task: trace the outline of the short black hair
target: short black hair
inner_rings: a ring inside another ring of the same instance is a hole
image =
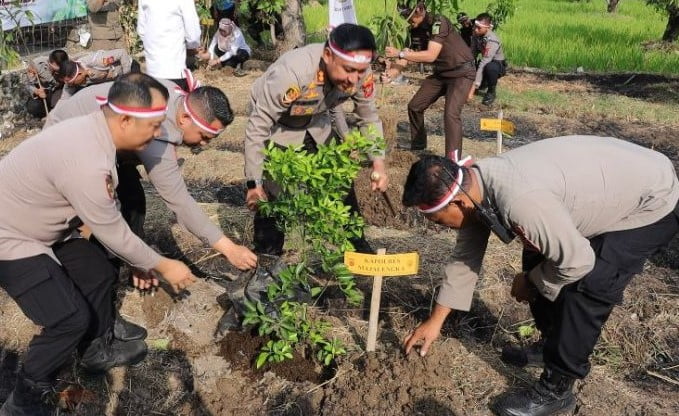
[[[492,17],[489,13],[485,13],[485,12],[480,14],[473,20],[478,21],[479,21],[489,25],[493,23],[493,21]]]
[[[69,78],[73,77],[76,73],[78,64],[74,61],[70,60],[65,60],[59,64],[58,76],[62,78]]]
[[[469,16],[465,12],[461,12],[457,14],[456,18],[458,23],[461,23],[465,21],[469,20]]]
[[[108,101],[112,104],[144,107],[149,108],[152,104],[152,89],[158,90],[167,101],[169,93],[165,86],[151,76],[141,73],[128,73],[118,78],[111,87],[108,94]]]
[[[57,49],[53,51],[48,55],[48,60],[49,62],[53,62],[60,66],[61,64],[62,63],[69,60],[69,56],[68,55],[64,50],[60,49]]]
[[[469,169],[459,165],[447,158],[433,155],[426,155],[412,165],[406,180],[402,202],[404,206],[433,205],[439,201],[446,195],[457,178],[461,170],[463,174],[462,189],[468,190],[470,183]]]
[[[210,86],[203,86],[197,88],[190,93],[188,98],[192,108],[205,120],[210,123],[216,119],[220,121],[224,127],[230,125],[234,119],[234,115],[227,97],[220,89]]]
[[[377,49],[375,38],[372,32],[366,27],[349,23],[343,23],[333,29],[329,36],[329,41],[345,51],[351,52],[363,50],[368,50],[375,54]]]
[[[426,5],[424,1],[417,1],[414,5],[412,1],[398,2],[397,5],[397,10],[401,16],[406,19],[411,16],[411,15],[415,9],[419,8],[423,11],[426,11]]]

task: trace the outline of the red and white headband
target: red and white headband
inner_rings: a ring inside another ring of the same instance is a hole
[[[175,92],[184,96],[183,105],[186,112],[194,123],[201,129],[211,134],[219,135],[225,129],[215,129],[206,121],[191,109],[188,98],[191,92],[201,86],[200,82],[195,78],[190,70],[184,68],[184,74],[188,89],[185,90],[178,86],[175,87]]]
[[[206,121],[192,110],[189,103],[189,99],[188,95],[183,98],[183,105],[186,112],[194,123],[201,129],[211,134],[218,135],[225,130],[223,128],[217,129],[213,127]]]
[[[333,42],[329,40],[328,45],[331,51],[337,56],[347,61],[360,64],[372,63],[372,53],[370,57],[360,54],[353,52],[346,51],[342,49]]]
[[[80,73],[80,66],[77,61],[76,63],[75,61],[75,66],[76,70],[74,75],[68,78],[64,77],[64,81],[67,85],[68,84],[74,80]]]
[[[483,28],[491,28],[494,26],[491,24],[486,24],[481,22],[477,20],[475,20],[474,23],[475,26]]]
[[[167,106],[159,107],[151,107],[147,108],[141,107],[134,107],[111,104],[106,97],[96,96],[95,98],[97,103],[101,106],[108,105],[111,110],[118,114],[123,114],[138,118],[151,118],[163,116],[167,113]]]
[[[448,205],[459,192],[463,182],[464,175],[462,169],[458,169],[458,175],[454,182],[444,196],[430,205],[426,204],[420,204],[417,209],[424,214],[428,214],[436,212]],[[471,157],[469,156],[461,160],[457,160],[457,150],[451,154],[453,160],[459,167],[465,167],[471,165]]]

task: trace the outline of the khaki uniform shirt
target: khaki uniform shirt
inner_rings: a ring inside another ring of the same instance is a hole
[[[183,97],[175,91],[176,84],[169,81],[158,80],[167,87],[170,92],[167,117],[161,126],[161,136],[150,143],[146,149],[137,152],[133,155],[119,153],[119,160],[123,163],[143,164],[150,181],[161,197],[177,217],[178,222],[184,226],[192,233],[211,245],[215,243],[224,236],[220,228],[211,221],[189,193],[187,189],[177,162],[176,147],[183,143],[183,134],[176,124],[176,117],[179,107],[183,105]],[[106,97],[113,82],[109,82],[89,87],[79,92],[68,100],[61,100],[49,114],[45,126],[47,128],[64,120],[98,111],[99,107],[96,101],[97,96]]]
[[[375,104],[375,87],[373,75],[369,70],[359,82],[355,91],[350,94],[341,91],[333,86],[319,67],[324,44],[311,44],[288,52],[281,56],[252,86],[250,100],[250,114],[246,129],[245,148],[245,176],[249,179],[262,179],[264,156],[262,152],[266,142],[270,140],[283,146],[294,145],[302,145],[307,131],[318,144],[325,144],[332,136],[332,125],[329,112],[351,98],[354,102],[359,127],[364,134],[369,125],[376,126],[379,135],[383,136],[382,127]],[[343,135],[346,131],[340,131],[338,135]]]
[[[79,56],[74,60],[84,66],[88,74],[87,78],[84,84],[76,87],[66,86],[62,95],[62,99],[70,97],[78,91],[91,85],[113,80],[119,76],[131,72],[132,59],[128,53],[123,49],[114,49],[112,50],[99,50]]]
[[[87,0],[88,16],[91,36],[93,41],[98,40],[115,40],[120,39],[123,35],[123,31],[120,20],[120,14],[118,10],[124,0]]]
[[[556,299],[562,287],[586,276],[594,267],[595,255],[588,240],[603,233],[639,228],[656,222],[673,211],[679,199],[679,184],[672,162],[662,154],[618,139],[590,136],[567,136],[542,140],[478,162],[475,167],[485,187],[489,199],[505,225],[511,227],[527,248],[541,252],[547,260],[528,272],[528,277],[543,296],[552,301]],[[469,310],[490,231],[483,224],[473,223],[459,231],[452,262],[445,267],[445,277],[437,302],[444,306],[459,310]]]
[[[30,61],[29,68],[35,71],[35,76],[30,73],[28,79],[30,84],[26,85],[26,90],[32,94],[35,86],[39,81],[43,88],[48,89],[53,89],[61,84],[55,79],[49,66],[49,56],[39,56]]]
[[[92,230],[102,244],[132,266],[147,270],[157,265],[162,257],[132,233],[116,206],[115,189],[117,185],[116,151],[110,131],[102,111],[94,114],[69,120],[42,132],[24,141],[0,161],[0,260],[13,260],[46,254],[57,260],[51,248],[53,244],[68,239],[77,225],[78,218]]]
[[[481,53],[481,56],[476,73],[475,83],[476,87],[480,86],[483,78],[483,70],[487,64],[494,60],[499,61],[504,61],[505,57],[500,40],[494,32],[489,30],[483,37],[472,36],[472,45],[471,45],[473,56],[475,57]]]
[[[474,71],[473,62],[474,60],[470,50],[452,23],[446,17],[427,13],[420,27],[411,30],[411,38],[414,32],[418,38],[422,38],[422,32],[425,32],[430,42],[435,42],[442,45],[441,51],[434,62],[434,74],[438,76],[448,78],[465,77],[469,78],[473,77]],[[426,50],[429,45],[421,45],[422,50]]]

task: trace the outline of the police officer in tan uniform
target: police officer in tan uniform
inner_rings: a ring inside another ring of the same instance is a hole
[[[445,141],[445,154],[458,158],[461,152],[463,132],[461,118],[461,112],[468,95],[474,79],[474,68],[473,57],[470,50],[453,25],[446,17],[433,15],[427,11],[424,2],[420,2],[414,7],[399,7],[400,14],[410,23],[412,30],[425,28],[429,35],[429,41],[425,50],[417,51],[401,50],[388,46],[385,50],[387,57],[396,57],[412,62],[434,63],[434,73],[425,79],[417,92],[408,105],[411,134],[410,150],[424,150],[427,145],[427,136],[424,120],[424,111],[441,97],[445,97],[444,121]]]
[[[81,89],[94,84],[111,81],[121,75],[126,74],[132,71],[133,61],[125,49],[114,49],[112,50],[99,50],[79,56],[75,59],[64,62],[60,65],[59,74],[63,78],[66,85],[61,98],[67,98],[71,96]]]
[[[523,244],[523,271],[514,278],[511,294],[517,301],[527,302],[542,337],[541,347],[531,364],[543,366],[542,375],[534,387],[503,395],[493,405],[493,411],[502,416],[537,416],[557,414],[572,410],[577,404],[572,390],[574,379],[584,379],[590,370],[589,360],[604,325],[615,305],[622,301],[625,288],[634,275],[642,271],[646,259],[666,246],[679,230],[679,182],[672,162],[663,154],[612,137],[568,136],[542,140],[475,163],[457,163],[439,156],[427,156],[413,165],[406,181],[403,199],[404,206],[416,206],[429,220],[460,230],[431,317],[416,328],[405,340],[406,354],[420,341],[423,356],[440,333],[441,326],[452,310],[469,311],[476,283],[491,231],[506,244],[518,236]],[[503,361],[524,367],[531,360],[520,348],[507,347],[503,352]]]
[[[494,101],[496,97],[496,87],[499,78],[505,75],[507,66],[500,40],[496,34],[492,31],[493,25],[492,17],[487,13],[483,13],[474,18],[474,29],[471,47],[473,56],[481,56],[478,62],[475,80],[468,97],[471,101],[476,90],[479,89],[487,88],[482,101],[483,105],[491,105]]]
[[[48,56],[39,56],[31,60],[27,70],[29,83],[27,87],[30,97],[27,102],[27,112],[35,117],[40,118],[45,117],[48,111],[52,109],[60,99],[63,87],[63,83],[58,74],[60,65],[69,59],[68,54],[60,49],[52,51]]]
[[[250,114],[246,130],[245,147],[245,170],[247,189],[246,204],[252,210],[256,210],[258,201],[272,195],[274,186],[262,182],[264,156],[262,152],[267,142],[271,141],[282,146],[301,145],[308,151],[315,151],[318,144],[324,144],[336,136],[340,136],[346,132],[333,130],[329,111],[350,99],[354,102],[359,127],[364,133],[368,126],[375,126],[382,136],[382,128],[375,104],[375,88],[373,74],[370,67],[376,48],[373,35],[366,27],[350,24],[342,24],[335,28],[325,44],[312,44],[284,53],[254,84],[251,91]],[[281,254],[284,236],[275,226],[275,219],[262,217],[259,213],[255,216],[255,252]],[[384,191],[388,184],[385,163],[382,156],[373,160],[372,168],[378,179],[372,182],[372,189]],[[347,203],[356,206],[355,197]]]
[[[79,237],[78,228],[85,224],[96,235],[102,245],[135,268],[136,283],[143,287],[159,283],[147,272],[156,271],[178,292],[196,280],[184,263],[161,256],[132,233],[119,212],[114,191],[117,183],[116,151],[139,151],[160,133],[160,126],[165,117],[168,92],[166,88],[150,77],[142,74],[132,74],[113,85],[102,109],[92,114],[68,120],[24,141],[0,161],[0,285],[41,330],[30,342],[13,392],[0,409],[1,416],[18,415],[46,416],[53,414],[50,397],[57,373],[78,349],[83,352],[79,364],[89,371],[102,372],[116,366],[133,364],[144,358],[147,348],[143,341],[119,341],[112,338],[112,286],[115,275],[106,253],[101,247]]]
[[[91,36],[91,43],[89,47],[94,50],[126,49],[123,33],[123,29],[120,20],[120,15],[119,8],[123,5],[123,0],[87,0],[88,18]]]
[[[195,87],[190,92],[182,91],[172,81],[159,80],[169,91],[168,114],[161,126],[161,134],[145,148],[132,154],[119,154],[119,185],[117,189],[123,215],[134,232],[142,238],[145,215],[145,197],[136,165],[143,164],[150,181],[168,207],[176,214],[178,222],[203,241],[225,256],[230,263],[243,270],[256,266],[256,255],[246,247],[235,243],[225,235],[220,228],[211,221],[188,192],[177,161],[176,147],[182,144],[193,147],[204,145],[217,136],[234,120],[228,99],[222,91],[213,87],[198,87],[189,72],[190,84]],[[108,82],[89,87],[75,94],[71,99],[61,101],[48,117],[45,129],[68,119],[96,112],[100,106],[100,99],[107,96],[114,82]]]

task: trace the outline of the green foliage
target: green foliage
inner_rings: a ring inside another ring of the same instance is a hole
[[[405,20],[399,16],[388,15],[384,15],[372,17],[369,27],[376,36],[377,49],[380,53],[384,53],[385,47],[388,46],[392,46],[401,49],[406,45],[407,35],[407,25]]]
[[[265,175],[280,186],[280,192],[275,200],[261,203],[260,209],[264,215],[277,217],[281,221],[278,225],[287,233],[296,232],[302,236],[301,262],[283,269],[267,287],[267,304],[247,302],[243,325],[254,325],[261,336],[267,336],[272,339],[261,351],[256,361],[258,368],[268,362],[279,362],[292,357],[291,352],[298,343],[307,343],[315,353],[316,358],[325,365],[329,365],[336,357],[346,352],[339,340],[328,340],[325,335],[329,326],[326,322],[309,319],[309,306],[305,303],[293,300],[301,293],[307,293],[312,297],[318,297],[322,291],[322,287],[313,287],[310,282],[311,271],[307,265],[312,261],[320,260],[321,269],[330,278],[334,278],[350,304],[359,304],[364,297],[357,288],[354,277],[343,262],[343,253],[355,249],[349,239],[362,236],[364,222],[343,203],[363,162],[373,155],[381,154],[385,142],[372,128],[366,137],[356,130],[348,133],[342,141],[318,146],[317,153],[309,153],[296,147],[279,148],[272,143],[265,149],[266,161],[264,167]]]
[[[28,20],[33,26],[34,20],[34,14],[29,10],[22,9],[22,4],[19,0],[5,1],[0,7],[0,69],[8,68],[18,65],[21,57],[19,52],[15,46],[19,41],[23,43],[26,51],[28,51],[25,38],[19,29],[21,20]],[[16,26],[17,30],[5,30],[2,26],[2,20],[11,20]]]
[[[510,17],[514,16],[516,9],[516,0],[495,0],[491,3],[487,5],[486,11],[493,17],[494,30],[498,30],[501,25],[507,21]]]
[[[532,325],[520,325],[518,329],[519,336],[522,338],[530,338],[535,332],[535,327]]]
[[[143,49],[143,45],[139,36],[136,30],[138,8],[136,2],[124,2],[120,7],[119,12],[121,25],[126,36],[127,42],[127,48],[130,53],[135,54],[141,52]]]
[[[253,9],[257,10],[259,19],[266,23],[271,24],[275,23],[276,17],[278,15],[283,11],[286,5],[286,0],[242,0],[239,5],[239,12],[246,15]],[[254,4],[254,8],[250,6]]]

